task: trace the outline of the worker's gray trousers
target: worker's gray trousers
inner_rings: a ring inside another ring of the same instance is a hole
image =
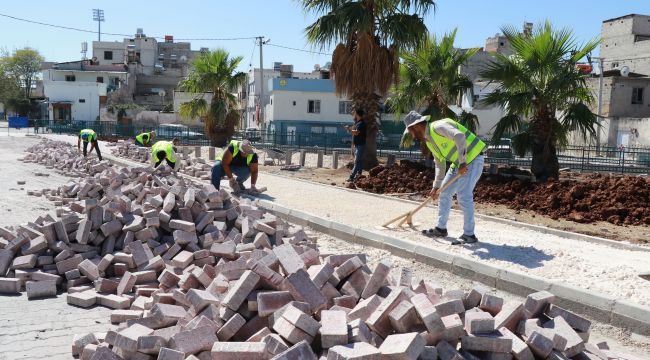
[[[446,229],[450,211],[452,206],[452,201],[453,195],[457,194],[458,202],[463,212],[464,220],[463,235],[474,235],[475,224],[474,213],[473,193],[474,188],[481,176],[483,169],[484,159],[484,155],[479,155],[469,164],[467,173],[459,178],[446,189],[439,194],[439,214],[437,227],[441,229]],[[442,187],[457,174],[458,170],[457,166],[452,166],[448,171],[443,181]]]

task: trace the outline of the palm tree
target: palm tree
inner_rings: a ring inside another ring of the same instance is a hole
[[[456,114],[449,106],[456,103],[460,96],[467,90],[472,89],[473,84],[469,77],[460,73],[461,66],[479,50],[475,48],[463,50],[453,47],[457,31],[455,30],[443,36],[439,42],[435,35],[431,34],[413,51],[401,53],[402,62],[400,69],[400,81],[394,88],[394,96],[388,99],[387,104],[399,120],[401,114],[414,109],[421,110],[422,115],[431,115],[432,119],[451,118],[464,124],[471,131],[475,132],[478,125],[478,118],[473,114],[464,111],[460,114]],[[412,139],[406,138],[402,140],[403,145],[409,145]],[[423,149],[428,154],[428,149],[423,145]]]
[[[509,56],[495,53],[495,58],[481,73],[481,77],[501,85],[498,89],[486,96],[483,102],[488,105],[498,105],[506,109],[506,114],[495,126],[493,141],[497,141],[505,135],[515,135],[512,139],[515,150],[522,156],[527,150],[532,153],[531,171],[539,181],[545,181],[550,178],[559,178],[559,166],[556,149],[567,144],[570,132],[576,131],[584,138],[596,136],[597,116],[590,111],[588,104],[593,101],[593,96],[587,85],[588,75],[584,74],[576,67],[576,63],[586,56],[598,46],[599,40],[594,39],[584,44],[579,44],[570,29],[556,29],[547,21],[529,35],[519,34],[514,27],[504,27],[502,31],[511,44],[513,55]]]
[[[378,164],[376,153],[376,137],[378,128],[380,101],[387,93],[393,83],[397,82],[399,73],[399,64],[398,53],[403,50],[415,48],[423,39],[428,31],[422,17],[435,8],[433,0],[300,0],[305,11],[316,13],[320,17],[305,29],[308,42],[323,48],[336,44],[330,69],[334,76],[336,90],[337,94],[350,97],[354,108],[362,108],[366,114],[364,120],[367,124],[368,133],[364,166],[370,169]]]
[[[184,117],[188,118],[205,117],[205,133],[209,137],[212,146],[224,146],[232,135],[240,116],[237,106],[237,98],[234,94],[239,86],[245,84],[246,78],[246,73],[235,71],[243,58],[241,56],[232,58],[226,50],[217,49],[199,55],[193,61],[187,78],[181,81],[179,85],[180,90],[193,94],[193,100],[181,104],[179,113]],[[205,93],[209,93],[213,96],[209,103],[205,98]]]

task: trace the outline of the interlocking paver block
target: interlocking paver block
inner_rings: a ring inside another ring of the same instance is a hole
[[[382,360],[417,360],[424,349],[425,341],[417,332],[413,332],[409,333],[388,335],[379,348]]]

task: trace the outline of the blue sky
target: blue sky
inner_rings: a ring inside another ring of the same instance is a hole
[[[109,2],[68,0],[54,3],[46,0],[14,1],[4,0],[0,13],[41,22],[93,30],[98,27],[92,20],[92,8],[97,7],[104,9],[106,21],[102,25],[102,31],[132,35],[139,26],[150,36],[173,35],[177,38],[221,38],[263,36],[271,39],[271,44],[310,49],[304,38],[304,28],[315,19],[312,15],[304,14],[297,0],[214,0],[210,1],[188,0],[131,1],[115,0]],[[649,0],[617,0],[579,1],[541,0],[537,1],[515,0],[439,0],[437,11],[426,18],[426,23],[430,31],[441,34],[458,27],[457,47],[482,47],[486,37],[494,35],[504,25],[521,26],[525,20],[535,23],[549,19],[556,25],[572,27],[578,39],[585,41],[599,35],[602,21],[631,13],[650,14]],[[22,22],[0,16],[0,47],[8,50],[28,46],[38,49],[49,61],[67,61],[80,59],[80,42],[97,40],[97,34],[56,29]],[[324,64],[330,57],[266,46],[264,52],[265,68],[277,61],[294,64],[295,71],[310,71],[316,63]],[[233,41],[192,41],[192,49],[224,47],[234,55],[244,56],[241,70],[248,70],[251,59],[255,67],[259,66],[259,54],[256,48],[253,54],[253,40]],[[102,40],[122,40],[120,36],[102,35]]]

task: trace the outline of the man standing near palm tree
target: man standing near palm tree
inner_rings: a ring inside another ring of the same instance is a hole
[[[359,176],[362,174],[363,168],[363,159],[365,152],[367,131],[366,126],[363,120],[364,112],[362,109],[356,109],[352,112],[355,123],[351,128],[349,125],[344,128],[353,136],[353,144],[355,148],[355,153],[354,166],[348,181],[352,182]]]
[[[458,239],[466,243],[473,243],[478,241],[474,231],[475,225],[474,214],[473,191],[482,173],[484,161],[483,151],[485,143],[459,123],[449,118],[429,122],[430,117],[421,115],[412,110],[404,119],[406,130],[414,138],[425,143],[433,155],[436,169],[436,175],[430,195],[435,201],[435,196],[439,196],[439,213],[437,226],[429,230],[429,234],[439,237],[444,237],[448,235],[447,224],[452,204],[452,196],[456,195],[464,215],[464,224],[463,233]],[[438,194],[440,188],[451,181],[458,173],[460,177]],[[445,168],[448,161],[452,163],[445,176]]]

